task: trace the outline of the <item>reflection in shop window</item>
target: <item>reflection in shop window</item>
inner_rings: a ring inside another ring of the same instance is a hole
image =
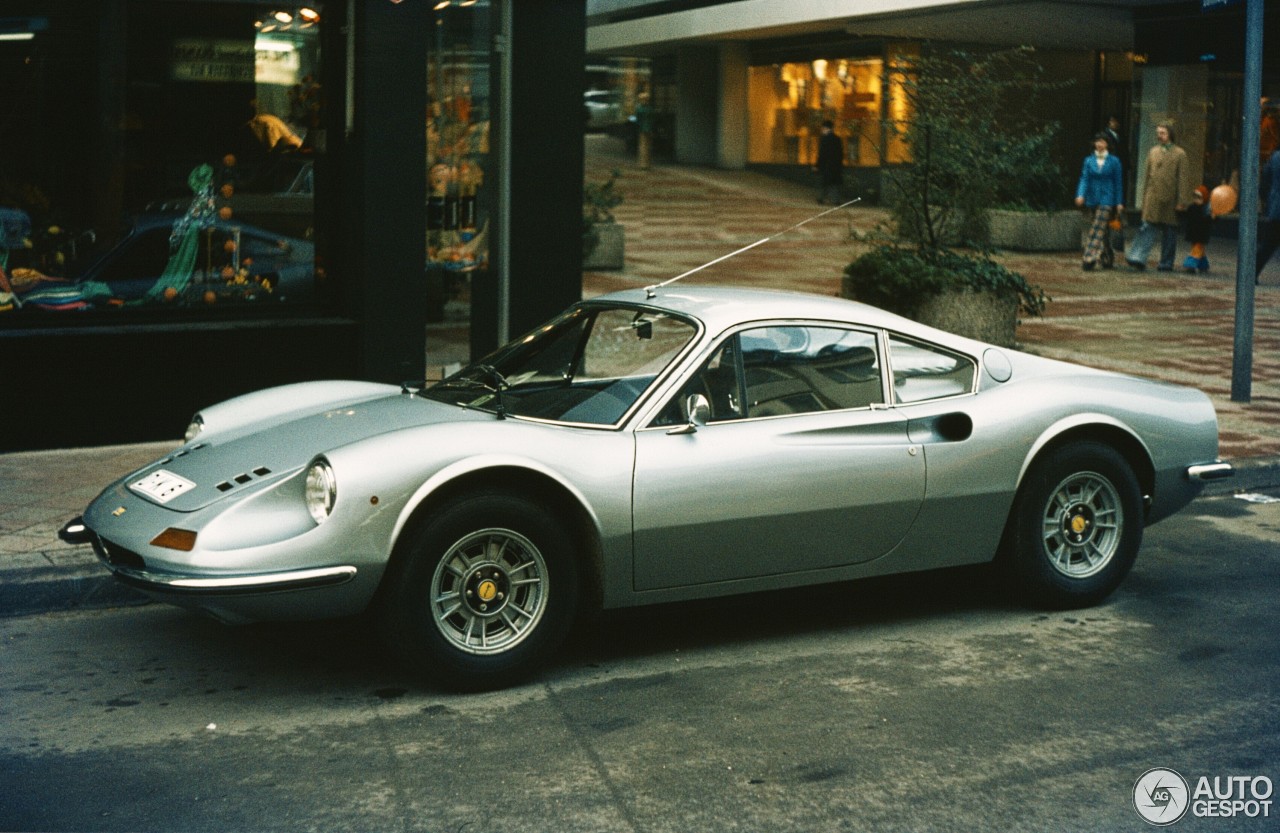
[[[847,166],[869,166],[910,161],[905,146],[886,122],[905,121],[908,117],[900,79],[891,74],[886,80],[885,62],[882,58],[828,58],[751,67],[749,78],[749,161],[756,163],[815,165],[822,122],[829,119],[845,145]]]
[[[470,317],[470,277],[489,266],[490,218],[489,189],[485,187],[490,181],[490,9],[487,4],[444,5],[435,10],[436,40],[428,58],[428,80],[426,121],[428,194],[427,218],[428,320],[466,322]]]
[[[314,300],[316,293],[314,237],[314,170],[324,151],[320,65],[321,6],[273,6],[239,3],[138,1],[117,12],[125,39],[100,47],[115,51],[123,83],[101,96],[101,135],[86,130],[84,154],[105,141],[121,147],[121,158],[105,161],[89,178],[111,187],[94,189],[60,175],[56,157],[29,166],[45,177],[0,190],[0,219],[9,218],[6,228],[29,229],[18,241],[0,235],[0,293],[7,293],[12,312],[129,309],[235,309]],[[65,59],[75,33],[69,21],[55,16],[42,36],[49,39],[35,60]],[[34,88],[47,99],[60,92],[51,86]],[[103,218],[126,218],[118,224]]]

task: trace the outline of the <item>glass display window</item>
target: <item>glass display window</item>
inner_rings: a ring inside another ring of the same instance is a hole
[[[426,121],[426,170],[428,174],[428,210],[425,215],[428,232],[428,265],[457,274],[449,293],[454,298],[465,296],[466,274],[489,266],[489,201],[486,197],[485,178],[489,171],[490,91],[489,45],[492,41],[488,4],[441,4],[435,13],[436,41],[428,61],[428,117]]]
[[[11,218],[0,244],[1,291],[8,302],[0,324],[30,319],[30,313],[133,310],[168,311],[175,315],[302,305],[316,300],[314,174],[325,153],[323,82],[320,55],[325,10],[322,4],[132,0],[105,6],[86,16],[75,2],[49,5],[49,15],[32,19],[30,40],[0,44],[0,62],[24,68],[9,82],[21,86],[41,122],[0,120],[0,141],[13,154],[0,169],[0,218]],[[66,108],[66,126],[47,114]]]
[[[427,55],[426,128],[427,213],[428,349],[434,364],[446,365],[468,359],[472,281],[489,273],[495,199],[492,191],[496,176],[491,155],[492,89],[492,50],[495,8],[486,2],[442,2],[434,5],[435,36]]]
[[[900,79],[894,75],[895,62],[878,57],[835,57],[750,67],[748,86],[750,127],[749,132],[748,159],[751,163],[815,165],[822,123],[830,119],[835,133],[844,141],[846,166],[871,167],[910,160],[905,147],[887,122],[906,121],[909,117]]]

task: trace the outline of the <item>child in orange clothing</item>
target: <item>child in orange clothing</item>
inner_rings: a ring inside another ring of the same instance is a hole
[[[1186,240],[1192,244],[1190,254],[1184,259],[1183,270],[1190,272],[1208,273],[1209,265],[1206,252],[1206,245],[1211,237],[1213,218],[1209,198],[1209,191],[1206,186],[1202,185],[1195,189],[1194,202],[1186,211]]]

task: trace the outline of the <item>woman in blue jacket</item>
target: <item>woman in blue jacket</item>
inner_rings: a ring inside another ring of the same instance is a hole
[[[1106,136],[1100,133],[1094,137],[1094,152],[1084,159],[1074,204],[1093,210],[1093,219],[1084,249],[1082,266],[1085,271],[1094,269],[1100,260],[1104,268],[1110,268],[1114,261],[1114,251],[1111,245],[1108,228],[1113,215],[1120,216],[1123,211],[1123,184],[1120,160],[1109,154]]]

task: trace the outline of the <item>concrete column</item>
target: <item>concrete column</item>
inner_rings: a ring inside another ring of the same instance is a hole
[[[719,82],[720,88],[717,139],[717,166],[723,169],[740,170],[746,168],[749,134],[748,103],[749,56],[747,44],[739,42],[724,42],[719,47]]]
[[[712,166],[717,163],[717,118],[719,110],[719,63],[715,47],[681,47],[676,54],[678,98],[675,117],[675,157],[677,162],[686,164]]]

